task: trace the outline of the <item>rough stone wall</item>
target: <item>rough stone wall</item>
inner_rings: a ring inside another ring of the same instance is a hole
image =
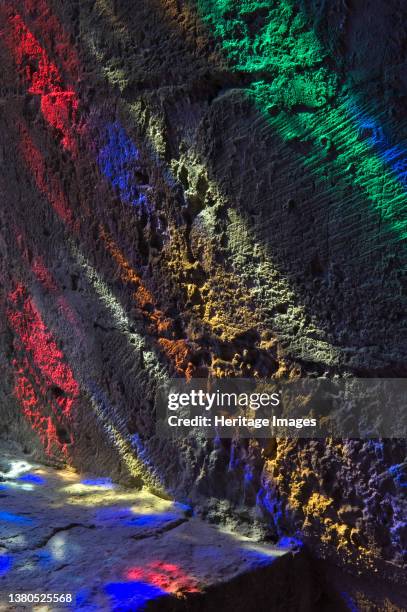
[[[406,372],[405,180],[405,27],[407,10],[402,1],[376,2],[170,0],[139,2],[120,0],[18,0],[1,4],[1,156],[1,295],[2,433],[48,459],[151,487],[193,502],[210,518],[278,537],[289,534],[305,537],[319,554],[343,563],[377,565],[379,557],[401,569],[406,562],[405,445],[398,441],[296,442],[287,440],[215,442],[191,439],[176,447],[155,438],[152,408],[155,386],[167,376],[286,376],[315,375],[404,376]]]

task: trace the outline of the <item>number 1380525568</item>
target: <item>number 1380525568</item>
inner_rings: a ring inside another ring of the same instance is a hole
[[[8,600],[10,604],[21,604],[44,603],[60,603],[60,604],[73,602],[73,595],[70,593],[9,593]]]

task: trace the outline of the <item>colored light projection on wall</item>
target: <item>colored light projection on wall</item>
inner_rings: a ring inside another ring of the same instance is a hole
[[[78,102],[74,90],[63,87],[61,77],[57,67],[48,57],[43,49],[24,23],[20,15],[16,14],[10,16],[8,20],[9,27],[4,34],[3,39],[13,56],[16,63],[19,68],[21,80],[27,84],[29,93],[40,96],[41,111],[48,124],[53,127],[60,136],[63,147],[72,152],[76,151],[76,146],[71,125],[77,121]]]
[[[79,396],[79,386],[70,367],[65,363],[63,352],[59,349],[53,336],[47,328],[37,307],[24,286],[20,284],[8,297],[7,321],[15,334],[15,350],[18,357],[13,360],[15,379],[14,393],[22,406],[24,416],[39,436],[47,454],[67,455],[69,445],[72,441],[68,432],[74,406]]]
[[[389,472],[393,478],[397,486],[401,489],[407,489],[407,462],[400,464],[393,465],[389,468]]]
[[[73,82],[77,81],[80,76],[80,61],[77,53],[75,49],[72,45],[72,40],[63,27],[61,23],[48,4],[46,0],[15,0],[13,3],[13,8],[23,14],[35,17],[36,24],[38,23],[42,33],[41,37],[48,48],[53,49],[58,58],[64,72],[70,75]]]
[[[46,198],[57,215],[72,231],[77,231],[79,226],[73,219],[73,213],[63,189],[60,179],[55,173],[50,172],[44,157],[32,139],[26,126],[20,118],[17,123],[20,137],[19,146],[23,159],[33,175],[38,191]]]
[[[132,444],[132,440],[125,426],[125,421],[118,412],[110,403],[105,393],[93,382],[93,381],[88,380],[86,384],[87,391],[90,397],[92,407],[98,420],[103,426],[106,435],[113,446],[119,453],[130,474],[134,477],[139,484],[143,484],[147,487],[149,491],[156,493],[161,497],[166,498],[165,488],[153,465],[142,456],[138,448]]]
[[[83,325],[75,311],[69,303],[64,294],[62,289],[46,265],[44,259],[41,255],[33,253],[33,248],[29,249],[28,246],[27,238],[21,228],[15,228],[16,241],[19,248],[19,253],[24,262],[44,290],[54,297],[56,303],[61,316],[71,324],[72,328],[79,339],[83,340],[85,336]],[[56,177],[44,166],[44,170],[47,174],[50,182],[52,183]],[[53,193],[50,189],[49,194],[51,202],[53,198]],[[26,131],[27,139],[29,137]]]
[[[101,424],[107,437],[116,449],[131,475],[150,490],[166,498],[165,488],[151,462],[148,458],[148,453],[139,437],[137,444],[134,443],[135,435],[130,436],[124,426],[124,422],[117,409],[112,407],[105,394],[96,384],[85,377],[81,382],[81,387],[87,393],[98,420]],[[27,240],[20,228],[16,232],[16,238],[22,259],[32,271],[42,287],[53,296],[61,313],[72,326],[72,330],[79,340],[84,338],[84,330],[76,312],[70,305],[62,294],[57,282],[46,266],[42,257],[31,250],[29,257]],[[103,303],[107,303],[111,312],[114,300],[101,280],[94,269],[88,269],[88,265],[82,257],[80,261],[80,266],[88,272],[92,282],[92,286],[96,288],[96,293]],[[118,327],[127,329],[131,326],[118,302],[112,313],[113,319]],[[150,360],[146,353],[146,364],[150,363],[156,375],[158,362],[153,354]],[[98,486],[105,489],[107,480],[100,479]],[[32,487],[32,484],[20,484],[24,488]],[[45,397],[43,407],[44,411],[48,401]],[[115,488],[111,482],[109,488]],[[143,343],[141,335],[138,340]],[[43,396],[47,394],[44,388]]]
[[[34,257],[31,265],[31,269],[36,278],[47,291],[55,298],[59,311],[66,321],[71,324],[72,328],[80,339],[84,339],[85,335],[84,332],[83,325],[78,316],[63,294],[62,290],[46,265],[44,259],[39,255]]]
[[[360,139],[365,140],[385,164],[390,167],[397,179],[407,192],[407,149],[399,145],[392,145],[381,124],[375,119],[367,114],[363,113],[362,109],[352,105],[349,108],[349,114],[353,119],[358,130]]]
[[[156,302],[150,291],[146,288],[141,278],[126,259],[107,230],[100,224],[100,235],[105,245],[107,251],[120,269],[120,275],[123,281],[134,285],[138,288],[133,294],[136,304],[141,311],[148,324],[149,333],[156,335],[159,349],[175,367],[180,376],[188,373],[190,350],[185,340],[175,340],[163,337],[163,333],[169,333],[173,326],[173,322],[168,318],[155,306]],[[75,235],[79,230],[79,223],[68,223],[72,216],[69,201],[63,193],[61,182],[34,144],[25,125],[19,120],[18,125],[21,136],[20,147],[24,158],[35,179],[40,192],[44,195],[61,220],[66,222]],[[35,257],[30,265],[35,275],[44,288],[56,296],[60,308],[66,318],[74,325],[77,332],[83,335],[82,326],[78,318],[57,287],[56,282],[51,276],[41,257]],[[17,238],[20,242],[23,256],[26,249],[23,245],[23,240],[20,232]]]
[[[136,180],[138,151],[117,121],[113,124],[105,123],[96,112],[91,112],[90,118],[86,125],[86,130],[82,128],[81,137],[87,136],[91,148],[101,164],[101,169],[110,180],[127,203],[136,201],[139,191]],[[188,345],[184,340],[163,336],[159,332],[158,337],[159,348],[173,364],[178,375],[190,377],[193,372]],[[241,295],[239,307],[231,310],[222,317],[227,323],[222,327],[225,331],[233,328],[238,331],[239,325],[238,321],[250,321],[245,325],[250,328],[252,324],[253,313],[245,306],[246,298]],[[219,317],[223,310],[217,307],[216,302],[217,290],[215,289],[205,308],[203,321],[214,328],[219,326]],[[233,298],[233,288],[240,285],[238,278],[220,269],[220,278],[231,287],[229,298]],[[55,19],[50,19],[51,27],[47,20],[43,19],[44,31],[43,38],[49,41],[53,30],[55,34],[61,31],[61,26],[55,27]],[[73,65],[73,72],[77,71],[77,62],[61,57],[61,63],[68,72]],[[162,329],[163,321],[153,317],[155,325]],[[51,203],[56,210],[56,203],[59,199],[55,195]],[[99,140],[99,146],[97,143],[91,134],[97,136]],[[218,313],[214,319],[210,314],[214,311]],[[72,51],[72,56],[76,59],[76,54]],[[68,48],[65,44],[65,55]],[[141,197],[140,202],[146,200]],[[227,321],[230,317],[234,320]],[[41,176],[42,172],[36,172]],[[32,143],[29,148],[33,148]]]
[[[191,351],[187,341],[183,339],[175,339],[171,338],[175,333],[174,326],[174,322],[159,309],[156,301],[152,293],[145,285],[141,278],[132,267],[113,239],[102,225],[99,226],[99,235],[109,253],[118,266],[120,271],[120,277],[123,283],[134,286],[135,290],[132,295],[137,306],[149,324],[149,331],[158,338],[158,344],[161,350],[174,365],[176,370],[179,375],[184,376],[188,379],[192,376],[193,371],[193,367],[190,361]]]
[[[146,456],[146,449],[142,449],[141,443],[134,447],[132,440],[127,440],[128,434],[123,430],[123,423],[116,411],[110,405],[104,393],[92,381],[87,381],[81,385],[90,396],[91,404],[108,438],[119,452],[121,458],[132,476],[140,478],[140,484],[144,483],[149,489],[156,492],[165,498],[166,494],[163,485],[155,474],[152,466]],[[83,327],[76,313],[62,294],[57,282],[45,265],[43,258],[38,253],[31,257],[31,264],[28,254],[27,240],[20,228],[15,234],[22,258],[31,269],[39,283],[54,297],[62,315],[71,323],[73,332],[77,335],[78,339],[84,339],[84,332]],[[53,424],[49,421],[49,440],[55,440]],[[42,407],[44,411],[49,398],[45,398]],[[32,487],[32,484],[21,484],[22,488]],[[96,273],[92,270],[91,276],[94,281]],[[110,298],[107,303],[112,307],[112,299]],[[105,488],[101,480],[98,486]],[[43,397],[47,391],[43,388]],[[137,458],[143,453],[142,459]],[[107,288],[103,294],[108,294]],[[129,328],[129,322],[124,327]],[[109,487],[114,488],[112,482]],[[120,324],[115,316],[116,323]],[[97,292],[99,296],[99,285]]]
[[[208,328],[208,333],[220,335],[222,340],[228,340],[256,325],[270,327],[270,316],[264,309],[264,300],[258,298],[263,295],[270,296],[270,303],[282,304],[287,313],[277,312],[273,317],[273,329],[276,341],[281,332],[292,340],[298,328],[307,330],[312,339],[309,344],[317,348],[321,361],[338,364],[341,359],[341,349],[333,345],[319,324],[314,313],[304,306],[294,287],[273,260],[273,252],[235,208],[234,203],[226,197],[207,168],[207,161],[192,147],[179,158],[169,160],[165,152],[168,147],[168,128],[153,107],[148,107],[149,122],[145,126],[144,103],[128,103],[121,98],[120,105],[142,133],[146,146],[168,185],[178,185],[185,202],[190,197],[196,197],[198,184],[207,182],[209,200],[221,203],[227,211],[228,218],[223,228],[230,250],[229,255],[231,266],[227,269],[219,264],[219,274],[216,279],[213,270],[202,287],[186,282],[191,268],[185,246],[178,238],[177,229],[173,228],[166,255],[168,260],[159,263],[165,266],[165,274],[189,296],[191,291],[199,296],[200,305],[194,308],[193,317]],[[112,86],[116,87],[121,78],[125,84],[131,79],[131,67],[114,70],[94,22],[90,21],[86,23],[90,35],[82,37],[81,42],[95,60],[95,65]],[[110,0],[98,0],[98,19],[103,19],[104,29],[109,31],[111,45],[120,45],[122,40],[130,49],[134,43],[134,36],[131,27],[114,12],[114,3]],[[214,229],[209,206],[194,219],[202,225],[202,239],[206,246],[206,255],[210,250],[211,241],[220,232]],[[305,345],[303,335],[295,344],[302,357],[309,359],[311,351]],[[259,260],[256,277],[251,272],[251,254]],[[176,20],[179,36],[183,36],[184,26]],[[163,4],[163,8],[173,17],[172,5]],[[180,178],[187,175],[188,191]],[[222,293],[225,286],[228,295]],[[229,309],[225,309],[225,304],[231,305]]]
[[[406,198],[403,180],[399,181],[399,174],[391,163],[391,156],[384,155],[371,140],[369,135],[365,138],[360,138],[360,131],[354,127],[358,114],[351,111],[355,104],[349,104],[349,97],[341,97],[335,74],[323,65],[329,53],[322,46],[313,30],[309,28],[306,17],[291,0],[276,2],[269,0],[234,2],[230,0],[197,0],[196,6],[201,17],[220,44],[234,71],[253,76],[253,80],[246,93],[284,141],[302,143],[309,152],[303,158],[304,163],[323,183],[328,173],[338,181],[349,178],[359,186],[399,239],[407,237]],[[258,17],[256,28],[251,28],[250,21]]]
[[[130,204],[142,204],[147,202],[145,195],[140,194],[135,177],[138,170],[139,153],[136,147],[118,122],[94,125],[94,117],[80,133],[75,134],[75,126],[72,124],[72,140],[86,135],[97,158],[99,167],[102,173],[118,191],[123,202]],[[174,325],[156,306],[151,314],[149,310],[150,304],[155,302],[151,295],[113,241],[106,229],[102,228],[100,232],[109,252],[120,267],[122,280],[134,282],[137,278],[138,291],[133,293],[136,303],[150,323],[150,331],[158,337],[159,349],[174,366],[178,375],[190,377],[192,367],[189,360],[190,350],[185,340],[162,336]],[[79,231],[79,222],[72,222],[73,214],[68,201],[63,191],[59,177],[52,172],[30,136],[25,125],[20,120],[21,148],[23,156],[35,179],[38,189],[47,199],[60,218],[75,232]],[[18,29],[13,25],[12,34],[8,36],[8,47],[14,49],[14,57],[21,69],[25,59],[34,62],[40,53],[44,65],[51,64],[46,52],[23,23],[21,17],[17,15]],[[25,49],[26,57],[16,52],[17,42]],[[97,134],[100,141],[99,148],[91,138],[92,133]],[[77,61],[72,61],[67,64],[77,70]],[[63,81],[58,73],[58,84]],[[57,22],[52,20],[53,28]],[[51,32],[48,26],[48,38]],[[65,44],[64,51],[68,52]]]
[[[255,100],[259,108],[287,141],[312,142],[311,156],[304,161],[314,173],[322,174],[327,167],[342,180],[343,174],[362,187],[377,205],[391,203],[384,214],[402,236],[405,228],[403,219],[397,220],[395,208],[399,204],[401,218],[403,213],[403,201],[397,183],[392,179],[396,176],[400,187],[405,188],[404,157],[403,148],[392,144],[376,121],[346,102],[335,112],[330,106],[325,118],[326,105],[331,105],[331,96],[336,86],[334,77],[321,67],[320,78],[304,76],[300,60],[311,70],[320,64],[317,54],[325,52],[316,42],[315,50],[319,53],[312,54],[305,39],[298,45],[285,45],[285,38],[292,28],[295,35],[295,19],[288,24],[282,40],[274,48],[283,50],[275,61],[263,41],[256,41],[257,58],[250,70],[243,59],[244,53],[225,43],[224,49],[231,53],[231,61],[236,62],[236,69],[254,74],[260,67],[261,71],[278,71],[274,88],[264,81],[254,82],[249,93],[250,99]],[[97,157],[101,173],[105,175],[126,203],[136,204],[139,191],[132,191],[128,170],[130,165],[138,163],[135,151],[123,145],[118,152],[108,150],[109,143],[116,143],[125,138],[120,125],[116,122],[107,125],[100,151],[104,151],[101,158]],[[56,212],[68,225],[71,219],[65,205],[61,207],[59,198],[52,196],[44,179],[46,171],[43,160],[36,161],[37,188],[51,201]],[[313,496],[304,506],[309,517],[323,518],[324,508],[329,508],[331,500]],[[265,493],[262,488],[258,503],[269,512],[278,511],[278,506],[272,504],[273,492]],[[268,13],[269,2],[230,4],[230,9],[250,13],[251,9],[261,5]],[[300,502],[296,496],[302,482],[293,474],[291,499],[294,507]],[[288,62],[287,66],[288,81],[293,83],[293,88],[287,87],[283,77],[278,81],[286,58],[294,54],[292,65]],[[148,312],[153,302],[145,301],[141,292],[135,300],[143,312]],[[398,486],[405,487],[405,477],[400,477],[399,470],[396,465],[393,475]],[[240,27],[226,29],[231,39],[244,30]],[[338,535],[346,530],[346,524],[337,524],[332,529]],[[26,161],[39,157],[27,147]],[[47,107],[45,103],[43,112],[48,124],[59,131],[52,121],[47,118]],[[109,125],[111,130],[117,130],[122,136],[109,139]],[[364,162],[362,156],[373,155],[370,165]],[[121,434],[113,428],[114,434],[122,445]],[[230,14],[222,13],[221,21],[230,19]],[[66,147],[64,132],[60,129],[62,144]],[[123,155],[123,164],[109,157],[117,155],[118,160]],[[135,284],[135,293],[139,292],[141,285],[138,280]],[[310,33],[309,40],[311,48],[316,39]],[[383,174],[383,163],[388,165],[389,173]],[[161,314],[157,323],[151,322],[151,326],[162,324]],[[296,72],[299,67],[297,78],[293,80],[291,71]],[[128,262],[122,261],[126,276]],[[278,30],[278,24],[269,30],[274,37],[274,29]],[[273,118],[268,114],[270,110],[278,113]],[[281,6],[289,7],[290,3],[282,1]],[[120,255],[116,258],[110,253],[119,266]],[[227,38],[226,34],[218,32],[219,36]],[[379,188],[380,175],[382,179],[381,192]],[[130,588],[127,581],[122,588]],[[344,135],[337,134],[343,128]],[[392,188],[396,197],[392,200]],[[284,16],[279,14],[277,22]],[[253,52],[249,44],[249,55]],[[41,96],[41,108],[43,94],[34,93]],[[215,4],[202,2],[207,6]],[[133,283],[130,278],[124,282]]]
[[[357,558],[362,567],[371,567],[372,559],[380,555],[378,551],[380,544],[373,545],[355,525],[353,521],[349,521],[335,504],[335,489],[329,489],[324,482],[323,486],[313,484],[315,477],[314,468],[307,466],[289,470],[285,473],[281,468],[284,464],[285,460],[293,451],[297,452],[298,447],[294,441],[287,438],[279,441],[274,458],[267,462],[262,475],[262,485],[257,497],[256,503],[260,511],[270,522],[282,545],[287,541],[285,537],[287,524],[298,524],[297,531],[294,535],[294,543],[297,547],[308,538],[315,538],[316,532],[323,547],[329,544],[335,548],[342,558]],[[338,469],[345,469],[351,473],[354,469],[354,441],[328,439],[320,442],[326,453],[332,453],[336,458]],[[390,536],[393,543],[401,550],[405,547],[401,544],[405,530],[405,512],[401,496],[393,505],[392,512],[394,523]],[[385,442],[376,440],[364,441],[364,451],[369,447],[376,460],[382,462],[383,473],[387,473],[384,455]],[[395,474],[398,470],[398,465],[390,467],[389,472]],[[279,471],[279,485],[277,488],[274,474]],[[370,477],[366,476],[361,487],[367,486]],[[405,477],[407,465],[403,464],[402,468]]]
[[[121,125],[117,121],[113,123],[107,123],[93,110],[86,124],[86,130],[82,129],[82,137],[86,131],[91,141],[91,146],[98,161],[101,171],[117,189],[122,201],[129,203],[146,203],[147,201],[144,195],[140,195],[137,176],[139,154],[137,149]],[[180,375],[190,376],[192,370],[189,361],[189,353],[187,345],[184,340],[174,340],[165,336],[159,340],[161,348],[170,360],[174,362],[176,370]],[[49,15],[41,20],[41,37],[51,45],[52,34],[61,36],[66,42],[67,38],[60,23],[57,28],[55,17],[50,17],[46,7],[46,3],[42,2],[44,13]],[[69,50],[69,43],[64,45],[65,55],[59,59],[68,74],[73,70],[72,79],[77,69],[78,62],[75,53],[72,49],[72,59],[68,61],[65,56]],[[245,315],[245,319],[250,318],[250,313],[248,309]],[[239,308],[239,314],[236,318],[240,317],[243,308]],[[217,326],[217,321],[210,321],[213,326]],[[157,320],[158,325],[162,327],[162,321]],[[161,168],[165,175],[169,173],[168,167],[166,172]],[[215,304],[212,309],[219,311]],[[33,8],[28,2],[28,10]],[[237,284],[231,280],[231,285]],[[224,277],[228,275],[223,271]]]
[[[77,157],[80,151],[79,144],[83,138],[95,152],[100,171],[117,191],[121,200],[127,204],[139,206],[147,202],[145,194],[141,193],[137,178],[139,155],[137,148],[118,121],[113,122],[99,121],[96,126],[92,121],[84,122],[84,117],[80,118],[80,101],[73,87],[64,85],[62,76],[57,66],[49,57],[46,50],[28,28],[20,14],[13,14],[12,10],[3,8],[3,12],[8,13],[7,26],[3,38],[17,65],[20,76],[31,94],[40,96],[42,114],[46,122],[60,133],[62,146]],[[79,61],[76,53],[69,44],[68,38],[56,17],[51,15],[46,3],[41,1],[43,15],[39,22],[43,25],[41,33],[56,52],[63,67],[73,82],[78,78]],[[41,172],[37,180],[39,188],[43,190],[47,188]],[[23,2],[24,8],[29,11],[35,10],[31,2]],[[40,165],[39,152],[34,150],[34,159]],[[62,41],[61,45],[54,45],[53,39]],[[64,201],[63,197],[57,200],[62,205]],[[36,7],[35,14],[40,9]]]
[[[140,193],[135,175],[138,169],[140,157],[139,151],[131,140],[122,126],[118,121],[105,125],[104,136],[105,143],[100,149],[97,155],[98,164],[101,172],[119,192],[120,198],[123,202],[136,206],[147,203],[146,195]]]

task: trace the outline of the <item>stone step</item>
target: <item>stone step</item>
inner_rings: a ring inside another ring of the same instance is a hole
[[[304,551],[286,547],[261,544],[245,537],[224,531],[193,516],[189,507],[157,497],[145,491],[127,489],[114,483],[109,479],[80,476],[70,469],[59,470],[39,465],[14,456],[4,456],[0,463],[0,610],[32,609],[39,612],[71,609],[88,611],[105,610],[127,611],[146,610],[239,610],[259,612],[263,610],[310,610],[313,594],[310,567]],[[8,593],[71,594],[73,603],[28,603],[26,607],[8,602]]]

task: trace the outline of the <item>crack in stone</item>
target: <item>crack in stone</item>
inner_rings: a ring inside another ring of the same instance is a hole
[[[170,531],[174,529],[187,522],[189,520],[185,518],[173,522],[153,532],[146,534],[142,534],[130,536],[132,540],[141,540],[157,536]]]
[[[85,525],[81,523],[71,523],[66,526],[54,528],[49,536],[45,537],[40,543],[32,547],[32,549],[36,549],[45,547],[48,543],[56,534],[73,529],[77,527],[82,527],[86,529],[94,529],[96,525]]]
[[[65,526],[54,528],[51,533],[46,536],[38,543],[30,546],[30,551],[34,551],[45,547],[52,538],[59,533],[81,527],[85,529],[96,529],[96,525],[94,524],[87,525],[82,523],[73,522]],[[162,534],[172,530],[189,521],[187,518],[181,518],[171,522],[167,525],[165,525],[158,529],[150,532],[146,534],[142,533],[135,535],[129,536],[129,538],[136,541],[150,538],[154,538]],[[13,552],[15,553],[22,552],[27,549],[19,546],[14,547],[12,543],[3,541],[1,544],[7,552]],[[18,534],[7,539],[9,540],[16,539],[22,535]]]
[[[61,571],[63,569],[70,566],[69,564],[65,563],[58,567],[53,570],[55,572]]]
[[[85,525],[81,523],[70,523],[66,526],[54,528],[50,534],[46,536],[38,543],[30,546],[30,550],[36,550],[42,548],[47,545],[47,544],[53,536],[59,533],[78,527],[82,527],[88,529],[96,529],[94,524],[89,525]],[[0,540],[0,545],[4,547],[8,552],[13,552],[17,553],[26,550],[26,546],[22,547],[19,545],[15,546],[9,541],[19,538],[23,535],[32,534],[39,527],[35,527],[24,534],[20,533],[10,537],[5,540]]]

